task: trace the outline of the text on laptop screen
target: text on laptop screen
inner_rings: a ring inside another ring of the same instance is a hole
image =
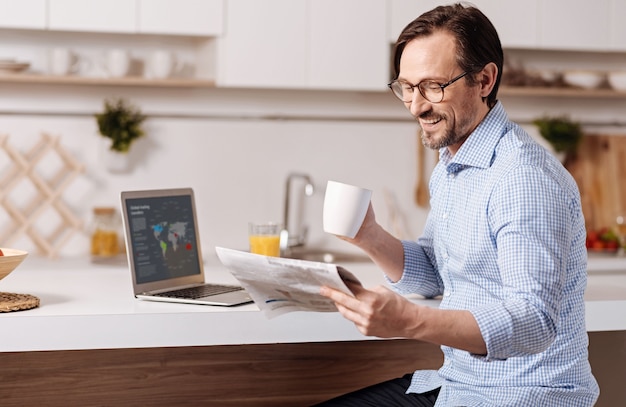
[[[158,197],[128,199],[125,204],[132,243],[136,283],[140,284],[193,275],[201,273],[198,257],[194,217],[191,196],[181,195],[182,196]]]

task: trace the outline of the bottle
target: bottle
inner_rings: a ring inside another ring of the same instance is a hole
[[[120,224],[114,207],[95,207],[93,210],[93,220],[91,232],[91,255],[97,257],[113,257],[121,253],[120,242]]]

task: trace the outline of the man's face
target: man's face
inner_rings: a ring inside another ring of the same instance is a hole
[[[489,110],[486,103],[482,101],[480,83],[470,86],[465,77],[444,88],[444,99],[439,103],[432,103],[423,98],[416,88],[411,102],[404,103],[414,117],[418,120],[423,130],[422,138],[425,145],[432,149],[447,147],[453,155],[469,135],[486,115]],[[400,60],[400,70],[398,80],[415,85],[424,80],[432,80],[443,84],[463,73],[456,60],[456,44],[453,36],[445,31],[439,31],[429,36],[415,39],[406,44]]]

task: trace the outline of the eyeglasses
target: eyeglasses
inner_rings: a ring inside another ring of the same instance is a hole
[[[424,80],[415,85],[413,85],[407,82],[395,80],[388,84],[389,87],[397,98],[406,103],[412,102],[415,88],[417,88],[422,97],[431,103],[439,103],[443,101],[444,95],[444,89],[465,76],[470,72],[466,71],[447,82],[442,84],[432,80]]]

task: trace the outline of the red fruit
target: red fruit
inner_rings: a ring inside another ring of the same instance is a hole
[[[0,248],[0,256],[4,256],[4,254]]]
[[[591,248],[597,250],[601,250],[605,249],[605,242],[601,241],[602,240],[598,240],[593,242]]]
[[[598,240],[599,240],[600,235],[598,232],[594,231],[589,231],[587,234],[587,239],[591,242]]]
[[[605,243],[605,248],[608,249],[613,250],[617,250],[619,247],[619,245],[617,241],[609,241]]]

